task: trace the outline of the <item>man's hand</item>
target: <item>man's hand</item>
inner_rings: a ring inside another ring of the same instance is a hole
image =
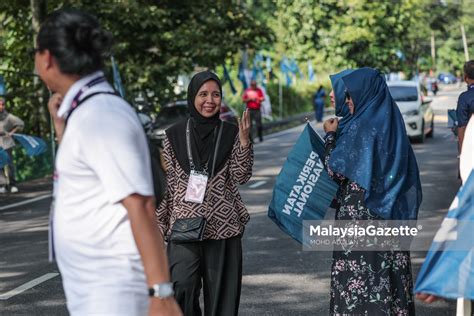
[[[58,93],[54,93],[50,98],[48,102],[48,109],[50,114],[54,121],[61,120],[65,120],[63,119],[58,117],[57,112],[58,114],[58,111],[63,99],[61,95]]]
[[[136,244],[142,259],[142,260],[149,288],[153,284],[166,282],[170,281],[168,262],[165,251],[162,236],[155,222],[155,203],[153,197],[147,197],[136,194],[133,194],[121,201],[127,212]],[[163,315],[178,316],[182,315],[174,298],[161,299],[152,297],[150,302],[148,315]]]
[[[338,127],[338,119],[336,118],[333,118],[326,120],[323,124],[324,131],[327,133],[330,132],[336,132]]]
[[[439,297],[430,294],[420,293],[418,294],[416,294],[416,298],[426,303],[431,303],[436,301],[440,299]]]
[[[56,135],[58,143],[61,141],[63,133],[64,133],[65,125],[65,121],[62,117],[58,117],[58,111],[63,99],[61,95],[58,93],[54,93],[56,94],[53,94],[48,102],[48,109],[53,121],[55,127]]]
[[[161,299],[159,298],[150,298],[150,302],[148,314],[150,316],[181,316],[183,315],[179,307],[174,298]]]

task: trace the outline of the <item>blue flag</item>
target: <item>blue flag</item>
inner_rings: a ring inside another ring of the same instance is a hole
[[[36,156],[41,154],[45,152],[47,148],[47,146],[44,140],[38,137],[31,136],[20,134],[13,134],[14,139],[19,142],[22,147],[26,150],[26,154],[29,156]]]
[[[430,249],[422,266],[416,282],[415,292],[431,294],[437,296],[451,299],[464,298],[474,300],[474,239],[473,235],[474,215],[474,172],[471,173],[463,187],[461,187],[451,207],[435,237]]]
[[[294,58],[292,58],[289,64],[290,68],[290,70],[295,76],[298,75],[299,75],[300,78],[303,77],[303,74],[299,68]]]
[[[322,160],[324,156],[324,142],[308,123],[289,154],[285,163],[280,173],[277,178],[268,212],[268,216],[286,233],[299,242],[303,243],[303,220],[322,220],[328,208],[336,194],[338,186],[330,177],[324,168]]]
[[[113,56],[111,56],[111,61],[113,73],[114,87],[117,92],[119,92],[120,95],[123,99],[125,96],[125,91],[122,85],[121,77],[119,72],[118,67],[116,64]]]
[[[242,82],[243,88],[244,90],[248,88],[248,85],[247,80],[245,74],[245,69],[243,63],[239,63],[238,75],[238,79]]]
[[[6,93],[6,89],[4,80],[3,76],[0,75],[0,96],[4,96]]]
[[[0,168],[2,168],[9,163],[9,157],[7,153],[4,149],[0,148]]]
[[[311,82],[313,82],[315,78],[315,76],[312,64],[309,60],[308,62],[308,80]]]
[[[225,65],[223,65],[224,71],[224,77],[227,82],[228,80],[231,90],[232,94],[236,95],[237,91],[235,87],[227,69]]]
[[[287,58],[285,57],[284,56],[280,63],[280,69],[281,71],[284,75],[286,79],[286,84],[287,86],[291,86],[292,82],[291,74],[290,76],[291,70],[290,65]]]

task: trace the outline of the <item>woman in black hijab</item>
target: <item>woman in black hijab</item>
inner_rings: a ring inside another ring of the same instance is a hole
[[[167,170],[167,192],[157,211],[158,222],[163,234],[169,242],[168,251],[172,279],[175,289],[175,296],[185,315],[201,315],[199,303],[200,290],[203,284],[205,315],[237,315],[240,297],[242,270],[242,253],[241,238],[249,216],[236,186],[246,183],[251,176],[253,161],[253,150],[249,138],[250,121],[246,110],[238,126],[219,120],[222,92],[220,80],[215,74],[207,70],[194,75],[189,85],[187,98],[190,117],[169,128],[166,132],[163,155]]]

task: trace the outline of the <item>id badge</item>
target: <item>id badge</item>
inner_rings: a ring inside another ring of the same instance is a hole
[[[207,184],[208,178],[207,174],[202,173],[192,170],[191,170],[188,184],[185,197],[185,201],[189,202],[193,202],[201,204],[203,202]]]

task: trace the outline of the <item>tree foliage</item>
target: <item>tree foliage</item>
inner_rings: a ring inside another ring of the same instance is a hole
[[[104,27],[113,34],[115,43],[113,53],[120,70],[123,84],[130,99],[141,91],[151,92],[152,101],[156,106],[176,97],[172,89],[179,75],[190,73],[196,68],[215,68],[243,47],[255,48],[270,40],[272,36],[271,30],[242,6],[237,6],[230,1],[214,1],[210,0],[186,1],[163,0],[157,1],[99,1],[87,0],[67,1],[47,1],[47,12],[66,6],[73,6],[91,13],[98,17]],[[44,136],[48,129],[46,112],[38,113],[44,106],[47,93],[41,92],[41,85],[33,74],[34,65],[32,56],[26,53],[34,46],[34,34],[30,1],[7,0],[2,2],[0,9],[0,17],[2,28],[0,32],[0,71],[5,77],[13,105],[18,111],[27,114],[28,119],[41,121],[36,124],[29,124],[36,134]]]

